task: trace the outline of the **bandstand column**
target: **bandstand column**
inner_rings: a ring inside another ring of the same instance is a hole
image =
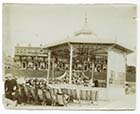
[[[125,66],[125,70],[123,80],[123,87],[125,87],[126,78],[127,68],[127,54],[125,52],[124,57],[125,64],[124,62]]]
[[[107,86],[106,84],[107,88],[111,85],[109,85],[110,71],[110,50],[112,49],[108,49],[107,54],[108,52],[107,57],[107,84],[106,82]]]
[[[72,61],[73,55],[73,47],[74,46],[70,45],[70,63],[69,76],[69,84],[73,83],[72,82],[71,78],[72,80],[72,65],[73,59]]]
[[[53,56],[52,63],[52,80],[54,83],[54,77],[55,79],[54,75],[54,71],[55,73],[54,68],[55,70],[54,66],[55,68],[54,63],[54,58]]]
[[[95,67],[94,60],[92,62],[92,73],[91,80],[91,84],[93,84],[94,76],[94,71]]]
[[[51,57],[51,52],[49,50],[48,55],[48,64],[47,77],[47,85],[49,82],[50,71],[50,67]]]

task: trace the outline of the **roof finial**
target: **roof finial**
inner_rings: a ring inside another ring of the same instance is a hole
[[[88,23],[87,12],[85,12],[85,24],[87,24]]]

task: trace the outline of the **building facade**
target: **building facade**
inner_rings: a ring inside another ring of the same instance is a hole
[[[47,55],[45,51],[43,50],[41,46],[39,47],[33,47],[29,45],[30,46],[16,46],[15,49],[14,61],[14,65],[16,69],[21,69],[28,70],[26,69],[35,70],[43,70],[47,69]]]

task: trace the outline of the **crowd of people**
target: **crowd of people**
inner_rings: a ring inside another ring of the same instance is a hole
[[[5,77],[5,98],[10,100],[17,103],[15,104],[18,105],[22,105],[26,104],[37,105],[49,105],[53,106],[58,105],[65,105],[69,102],[73,101],[74,100],[72,95],[71,94],[67,94],[67,91],[66,93],[61,90],[63,89],[58,88],[54,88],[49,84],[45,78],[32,78],[16,77],[11,74],[7,74]],[[89,79],[88,79],[81,73],[76,73],[78,74],[73,75],[72,80],[72,84],[78,85],[82,85],[85,86],[85,84],[89,84]],[[94,87],[99,87],[99,83],[98,80],[95,80],[94,83]],[[63,76],[63,78],[61,79],[60,77],[60,81],[61,80],[66,80],[67,76]],[[8,103],[7,104],[8,106]]]
[[[59,105],[66,105],[68,103],[69,99],[69,95],[64,94],[58,89],[51,88],[47,83],[46,79],[32,78],[24,78],[26,79],[20,78],[16,78],[11,74],[8,76],[6,76],[5,83],[5,98],[8,99],[9,99],[14,102],[15,101],[16,101],[16,105],[20,104],[22,105],[26,104],[39,105],[54,105],[52,106]],[[56,98],[61,96],[64,102],[63,103],[61,102],[60,104],[59,99]]]
[[[77,85],[83,85],[88,83],[89,82],[89,78],[84,75],[83,72],[73,72],[72,75],[72,84]],[[69,73],[66,71],[63,75],[58,78],[55,79],[55,82],[58,83],[62,83],[66,84],[69,83]]]
[[[93,81],[82,72],[73,72],[72,75],[72,84],[77,85],[87,86],[91,86],[91,80],[92,82],[92,86],[95,87],[106,87],[106,80],[99,80],[97,79],[93,80]],[[68,84],[69,82],[69,73],[67,72],[66,71],[63,75],[58,78],[57,77],[54,81],[55,84]]]

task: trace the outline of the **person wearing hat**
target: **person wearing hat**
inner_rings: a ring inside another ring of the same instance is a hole
[[[10,85],[11,75],[12,74],[6,74],[5,77],[5,87],[4,85],[5,89],[5,97],[11,99],[11,94],[9,93],[9,89],[8,89]]]
[[[9,79],[5,80],[5,97],[13,101],[17,101],[18,102],[19,101],[18,96],[18,87],[16,79],[12,74],[7,74],[6,78],[7,76],[8,78]]]

